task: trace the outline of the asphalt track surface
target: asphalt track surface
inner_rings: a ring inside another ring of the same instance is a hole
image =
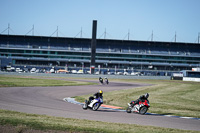
[[[69,103],[64,101],[63,98],[70,97],[87,94],[92,94],[96,92],[101,88],[105,92],[117,90],[135,88],[133,87],[147,86],[147,84],[123,83],[112,82],[108,85],[101,85],[75,86],[48,87],[20,87],[0,88],[0,109],[3,109],[36,114],[42,114],[52,116],[63,117],[68,118],[85,119],[99,121],[119,123],[124,123],[141,125],[145,125],[161,127],[181,129],[188,130],[195,130],[200,131],[200,120],[190,119],[186,119],[170,117],[153,115],[142,115],[111,110],[108,110],[100,108],[98,111],[87,110],[83,110],[81,106],[75,104]]]

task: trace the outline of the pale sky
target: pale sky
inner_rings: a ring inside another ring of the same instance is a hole
[[[200,0],[31,0],[0,0],[0,34],[8,34],[7,28],[10,24],[10,34],[17,35],[32,35],[31,30],[34,24],[34,36],[57,36],[57,34],[52,34],[58,29],[58,37],[80,37],[81,34],[78,34],[82,28],[82,38],[92,38],[92,21],[97,19],[97,38],[104,38],[104,33],[106,29],[106,39],[112,39],[127,40],[129,31],[129,40],[139,40],[150,41],[152,32],[153,32],[153,41],[163,41],[172,42],[176,32],[177,42],[184,42],[197,43],[198,35],[200,32]]]

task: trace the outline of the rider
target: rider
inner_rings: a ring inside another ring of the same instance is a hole
[[[98,92],[94,94],[94,98],[93,96],[89,97],[88,105],[92,100],[93,100],[93,99],[101,97],[99,98],[103,99],[103,92],[104,91],[100,90]]]
[[[138,99],[135,101],[133,101],[130,103],[133,108],[137,103],[138,105],[140,101],[143,102],[146,100],[148,101],[149,94],[147,93],[145,94],[140,96],[139,99]]]
[[[103,83],[103,78],[99,77],[99,82]]]
[[[109,82],[107,77],[104,78],[106,83],[108,84]]]

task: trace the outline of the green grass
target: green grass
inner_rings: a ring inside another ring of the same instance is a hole
[[[159,80],[141,80],[137,79],[131,80],[112,80],[111,78],[110,82],[125,82],[140,83],[151,84],[151,86],[130,89],[117,91],[107,92],[104,93],[104,103],[106,104],[118,106],[125,108],[127,107],[127,103],[138,98],[142,94],[148,92],[150,95],[149,99],[151,106],[149,112],[163,114],[186,116],[196,117],[200,118],[200,106],[200,83],[190,82],[177,81]],[[57,132],[61,131],[68,132],[139,132],[166,133],[170,132],[181,133],[187,132],[195,133],[199,131],[189,131],[174,129],[156,127],[148,126],[143,127],[143,126],[131,124],[123,124],[111,123],[96,121],[83,120],[66,118],[56,117],[52,117],[44,115],[28,114],[11,111],[0,110],[0,125],[4,125],[8,127],[12,126],[16,127],[16,132],[21,132],[28,129],[29,130],[34,129],[49,132],[49,130],[54,130],[51,132]],[[95,83],[93,83],[74,81],[68,81],[68,78],[48,79],[41,77],[31,77],[15,76],[8,76],[0,75],[0,87],[42,86],[57,86],[80,85],[91,85]],[[77,100],[82,102],[86,99],[92,94],[76,97]]]
[[[193,131],[165,128],[156,127],[148,126],[143,126],[132,124],[126,124],[112,123],[96,121],[84,120],[67,118],[55,117],[43,115],[29,114],[12,111],[0,110],[0,125],[5,125],[17,127],[16,130],[21,132],[25,130],[35,129],[37,130],[44,131],[48,132],[49,130],[57,132],[61,131],[68,132],[89,132],[94,133],[92,132],[99,133],[113,133],[115,132],[124,133],[166,133],[170,132],[175,133],[196,133],[199,131]]]
[[[71,86],[88,85],[94,85],[95,83],[84,82],[76,81],[67,81],[67,79],[62,80],[60,79],[41,79],[41,77],[39,78],[22,77],[10,76],[6,76],[0,75],[0,87],[26,87],[43,86]]]
[[[153,113],[166,114],[179,116],[183,116],[200,118],[200,87],[200,83],[194,82],[175,81],[163,80],[143,80],[137,79],[131,80],[111,80],[110,82],[122,81],[127,82],[138,83],[142,83],[153,84],[150,86],[130,89],[117,91],[108,92],[104,93],[104,103],[109,105],[113,105],[123,107],[124,109],[127,107],[127,103],[133,100],[136,100],[139,96],[148,92],[150,94],[149,99],[151,107],[150,107],[148,112]],[[86,95],[77,97],[75,97],[77,101],[84,102],[85,98],[86,100],[91,94],[90,95]]]

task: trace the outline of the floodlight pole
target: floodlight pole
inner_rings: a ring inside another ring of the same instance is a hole
[[[151,40],[152,42],[153,40],[153,31],[152,29]]]
[[[96,39],[97,25],[97,20],[93,20],[92,36],[91,47],[91,61],[90,66],[91,74],[94,74],[95,67],[95,63],[96,49]]]
[[[9,36],[10,25],[9,23],[8,26],[8,34]]]
[[[176,43],[176,38],[177,36],[175,31],[175,33],[175,41]]]
[[[33,24],[32,32],[32,36],[34,36],[34,26]]]

